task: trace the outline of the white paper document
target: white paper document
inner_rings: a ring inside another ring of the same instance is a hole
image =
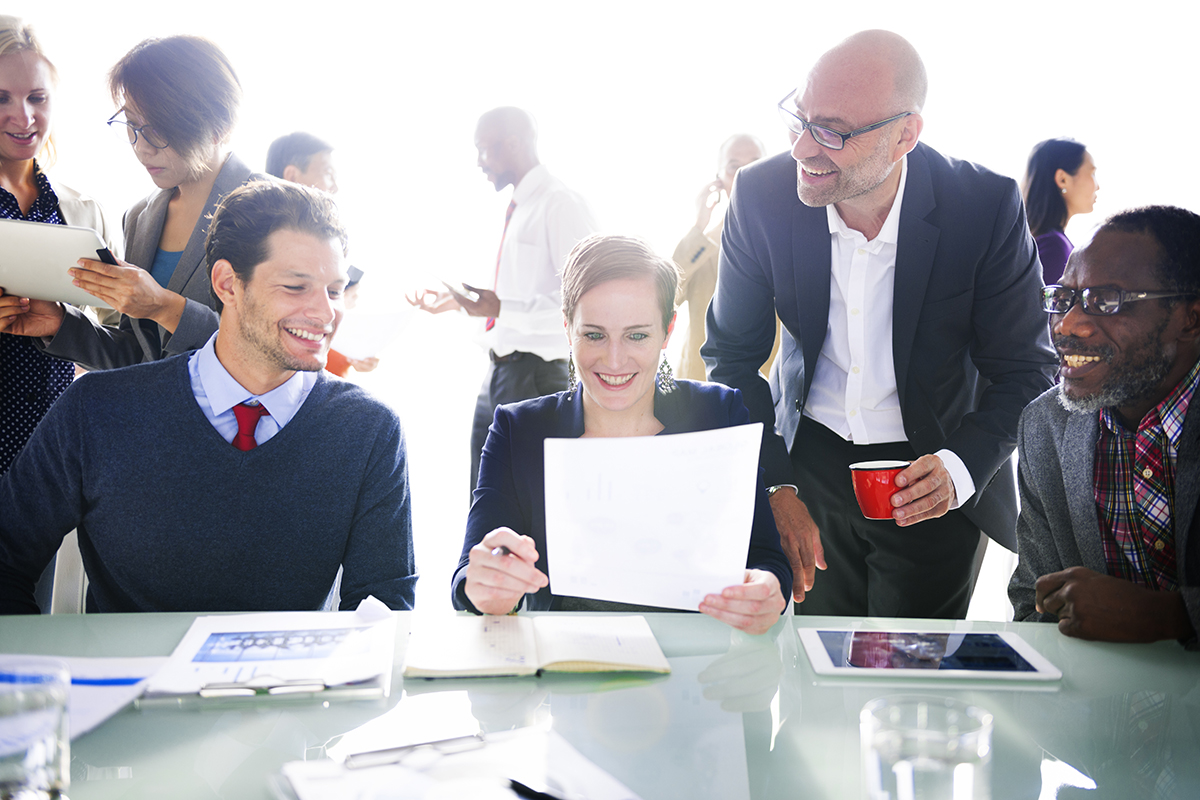
[[[412,315],[407,311],[383,313],[373,313],[357,310],[345,315],[340,323],[331,347],[349,358],[363,359],[377,356],[405,329]]]
[[[381,679],[382,694],[388,692],[394,653],[396,616],[381,602],[370,596],[353,612],[279,612],[197,617],[162,669],[152,679],[146,693],[176,695],[202,693],[237,695],[239,690],[263,690],[273,694],[295,691],[312,691]]]
[[[695,611],[704,596],[743,582],[755,502],[762,423],[713,430],[654,437],[554,439],[545,440],[546,549],[554,594]]]

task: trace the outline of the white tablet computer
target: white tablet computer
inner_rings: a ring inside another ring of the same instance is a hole
[[[1014,632],[931,632],[908,630],[893,631],[834,629],[800,629],[799,634],[815,673],[831,676],[858,676],[878,678],[956,678],[1022,681],[1051,681],[1061,679],[1063,673]]]
[[[40,223],[21,220],[0,219],[0,286],[10,295],[99,307],[108,307],[103,301],[74,285],[68,271],[81,257],[116,264],[101,236],[91,228]]]

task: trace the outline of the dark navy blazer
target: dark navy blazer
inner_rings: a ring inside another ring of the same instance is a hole
[[[551,579],[550,585],[525,599],[527,610],[555,609],[558,605],[553,591],[553,576],[546,556],[543,441],[548,438],[579,438],[584,432],[582,391],[571,394],[564,392],[498,407],[482,453],[478,485],[470,513],[460,562],[452,580],[453,603],[457,609],[475,610],[465,594],[465,576],[470,550],[494,529],[504,526],[534,539],[540,558],[536,566]],[[665,426],[659,436],[714,429],[749,423],[749,417],[739,391],[720,385],[678,380],[678,389],[670,395],[655,391],[654,415]],[[792,571],[780,545],[779,537],[759,470],[758,491],[746,567],[770,571],[778,577],[783,597],[791,597]],[[657,469],[688,469],[686,464],[646,465],[647,480],[652,480]],[[664,497],[662,502],[674,502],[674,498]]]

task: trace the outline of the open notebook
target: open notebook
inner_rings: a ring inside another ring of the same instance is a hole
[[[640,671],[669,673],[670,667],[645,618],[641,616],[589,617],[550,614],[543,616],[461,616],[440,622],[437,626],[413,632],[406,656],[404,674],[408,678],[508,676],[531,675],[543,670],[565,672]]]

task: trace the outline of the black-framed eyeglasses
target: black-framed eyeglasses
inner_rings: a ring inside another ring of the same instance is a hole
[[[895,121],[914,114],[914,112],[905,112],[866,126],[845,133],[823,126],[807,122],[787,106],[795,107],[794,99],[799,91],[799,88],[793,90],[777,104],[780,115],[788,129],[797,136],[801,136],[807,130],[816,142],[827,149],[840,150],[844,148],[847,139],[881,128]]]
[[[1096,316],[1110,316],[1119,313],[1123,304],[1144,300],[1191,296],[1184,292],[1146,291],[1127,291],[1115,288],[1099,287],[1089,287],[1078,289],[1056,285],[1049,285],[1042,290],[1042,305],[1045,313],[1061,315],[1066,314],[1078,301],[1085,314]]]
[[[124,109],[118,111],[105,123],[111,127],[115,125],[125,126],[129,143],[132,147],[137,143],[139,136],[148,144],[155,149],[163,149],[169,146],[167,140],[153,128],[148,125],[137,126],[123,118],[117,118],[124,114]]]

